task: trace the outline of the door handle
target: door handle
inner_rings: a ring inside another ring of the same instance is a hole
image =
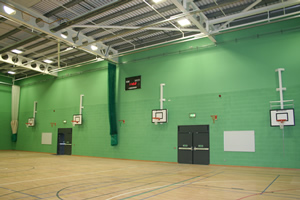
[[[199,150],[202,151],[206,151],[210,149],[208,148],[198,148],[194,147],[195,152],[196,151]]]
[[[192,152],[193,148],[191,147],[180,147],[177,149],[182,150],[191,150]]]

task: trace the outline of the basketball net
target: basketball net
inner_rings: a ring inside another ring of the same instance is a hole
[[[155,124],[156,126],[160,120],[160,118],[158,118],[154,117],[153,120],[153,121]]]
[[[73,126],[76,126],[74,125],[80,122],[78,121],[72,121]]]
[[[30,124],[31,127],[32,123],[26,123],[26,127],[28,128]]]
[[[280,129],[284,129],[284,123],[287,121],[284,119],[280,120],[278,120],[276,121],[280,123]]]

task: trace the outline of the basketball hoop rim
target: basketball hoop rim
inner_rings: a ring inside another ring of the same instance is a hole
[[[154,117],[152,119],[160,120],[162,118]]]
[[[282,119],[280,120],[275,120],[278,122],[283,123],[287,121],[288,120]]]

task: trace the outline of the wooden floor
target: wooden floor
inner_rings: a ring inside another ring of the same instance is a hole
[[[251,200],[255,199],[264,200],[281,200],[300,199],[300,170],[293,170],[258,168],[213,166],[192,165],[171,163],[151,162],[73,156],[60,156],[42,153],[38,153],[15,151],[0,151],[0,199],[8,200],[13,199],[29,200],[40,199],[66,199],[70,200],[85,199],[102,199],[106,200],[119,199],[142,199],[185,200],[189,199],[198,200]]]

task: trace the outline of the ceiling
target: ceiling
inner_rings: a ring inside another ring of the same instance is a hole
[[[95,62],[103,60],[107,60],[118,63],[118,57],[139,50],[167,43],[208,37],[212,43],[219,43],[215,39],[215,35],[230,30],[259,23],[267,23],[271,21],[296,17],[300,11],[300,0],[199,0],[167,0],[157,3],[152,0],[28,0],[0,0],[0,75],[13,77],[17,80],[41,74],[46,74],[57,77],[57,72],[88,62]],[[182,19],[186,19],[191,23],[183,27],[177,22]],[[18,53],[11,52],[16,49],[22,51]],[[53,63],[44,63],[48,59]]]

